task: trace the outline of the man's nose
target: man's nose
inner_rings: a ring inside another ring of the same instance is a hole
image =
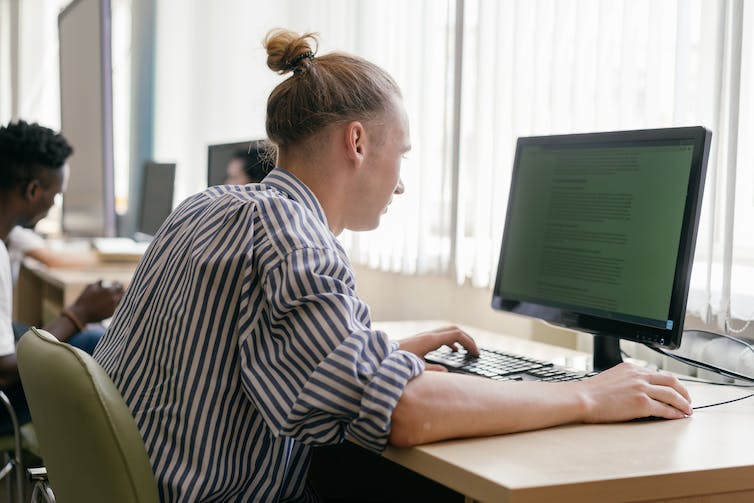
[[[401,179],[399,179],[398,183],[395,189],[394,190],[394,194],[402,194],[404,191],[404,185]]]

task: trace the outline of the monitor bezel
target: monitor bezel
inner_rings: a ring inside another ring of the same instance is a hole
[[[585,332],[625,339],[671,349],[679,348],[681,341],[692,266],[711,140],[711,131],[701,126],[542,136],[521,137],[517,140],[506,218],[492,298],[492,307],[496,310],[514,312],[524,304],[532,308],[529,312],[554,324]],[[500,282],[503,268],[512,208],[515,202],[515,188],[520,168],[520,156],[523,148],[534,145],[560,146],[657,141],[688,140],[694,142],[687,194],[692,195],[686,198],[668,318],[673,321],[672,329],[657,328],[624,320],[617,320],[569,309],[565,309],[542,302],[532,302],[504,296],[500,293]],[[546,315],[535,314],[538,309]]]
[[[137,233],[144,236],[153,236],[162,224],[150,232],[146,225],[147,211],[151,209],[150,206],[156,200],[147,200],[148,189],[148,185],[155,182],[150,175],[155,169],[166,169],[170,171],[170,176],[171,182],[169,186],[164,187],[161,195],[163,200],[169,203],[169,210],[161,221],[164,222],[172,211],[175,186],[176,163],[166,163],[149,160],[144,162],[142,174],[140,200],[139,200],[137,220]]]

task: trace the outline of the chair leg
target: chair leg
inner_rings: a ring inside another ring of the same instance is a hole
[[[34,486],[31,498],[31,503],[37,503],[41,501],[43,503],[56,503],[55,497],[51,489],[47,483],[43,482],[37,482]]]
[[[3,475],[0,478],[6,481],[6,501],[10,502],[14,502],[13,495],[13,482],[11,477],[7,476],[13,468],[13,462],[8,452],[3,453],[3,466],[2,471]]]
[[[33,490],[31,498],[31,503],[38,503],[38,501],[42,501],[44,503],[55,503],[55,497],[53,492],[49,485],[46,469],[44,466],[39,468],[31,468],[27,470],[27,472],[29,479],[33,484]]]
[[[9,400],[4,392],[0,391],[0,402],[7,409],[12,425],[15,439],[13,457],[9,461],[11,469],[16,470],[16,479],[15,501],[18,503],[24,503],[24,470],[22,466],[21,436],[18,421],[14,410]],[[9,478],[8,488],[9,486],[9,497],[8,501],[14,501],[10,497],[10,490],[12,483]],[[6,467],[10,466],[6,463]]]
[[[24,468],[22,459],[19,457],[18,461],[15,467],[16,474],[16,484],[18,492],[17,497],[18,503],[23,503],[26,501],[25,497],[25,493]]]

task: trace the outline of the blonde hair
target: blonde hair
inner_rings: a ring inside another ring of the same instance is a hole
[[[267,64],[270,69],[280,74],[293,73],[291,77],[276,86],[268,98],[266,125],[267,135],[270,141],[280,147],[295,145],[306,141],[330,125],[354,120],[371,121],[392,109],[394,98],[401,96],[398,86],[388,73],[376,65],[358,57],[338,52],[316,57],[317,34],[307,33],[300,35],[287,29],[277,29],[269,32],[263,42],[268,54]]]

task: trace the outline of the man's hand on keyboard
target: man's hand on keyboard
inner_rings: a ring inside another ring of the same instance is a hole
[[[400,341],[400,349],[411,352],[422,358],[429,352],[439,348],[445,345],[456,351],[458,343],[465,348],[471,355],[479,355],[479,350],[473,338],[459,328],[454,326],[448,326],[425,332],[413,336]],[[427,370],[446,371],[447,369],[442,365],[427,363],[426,366]]]
[[[689,394],[685,387],[672,375],[648,371],[627,363],[623,363],[591,378],[573,385],[582,387],[586,414],[584,422],[612,422],[629,420],[636,418],[652,416],[670,419],[681,418],[692,414]]]

